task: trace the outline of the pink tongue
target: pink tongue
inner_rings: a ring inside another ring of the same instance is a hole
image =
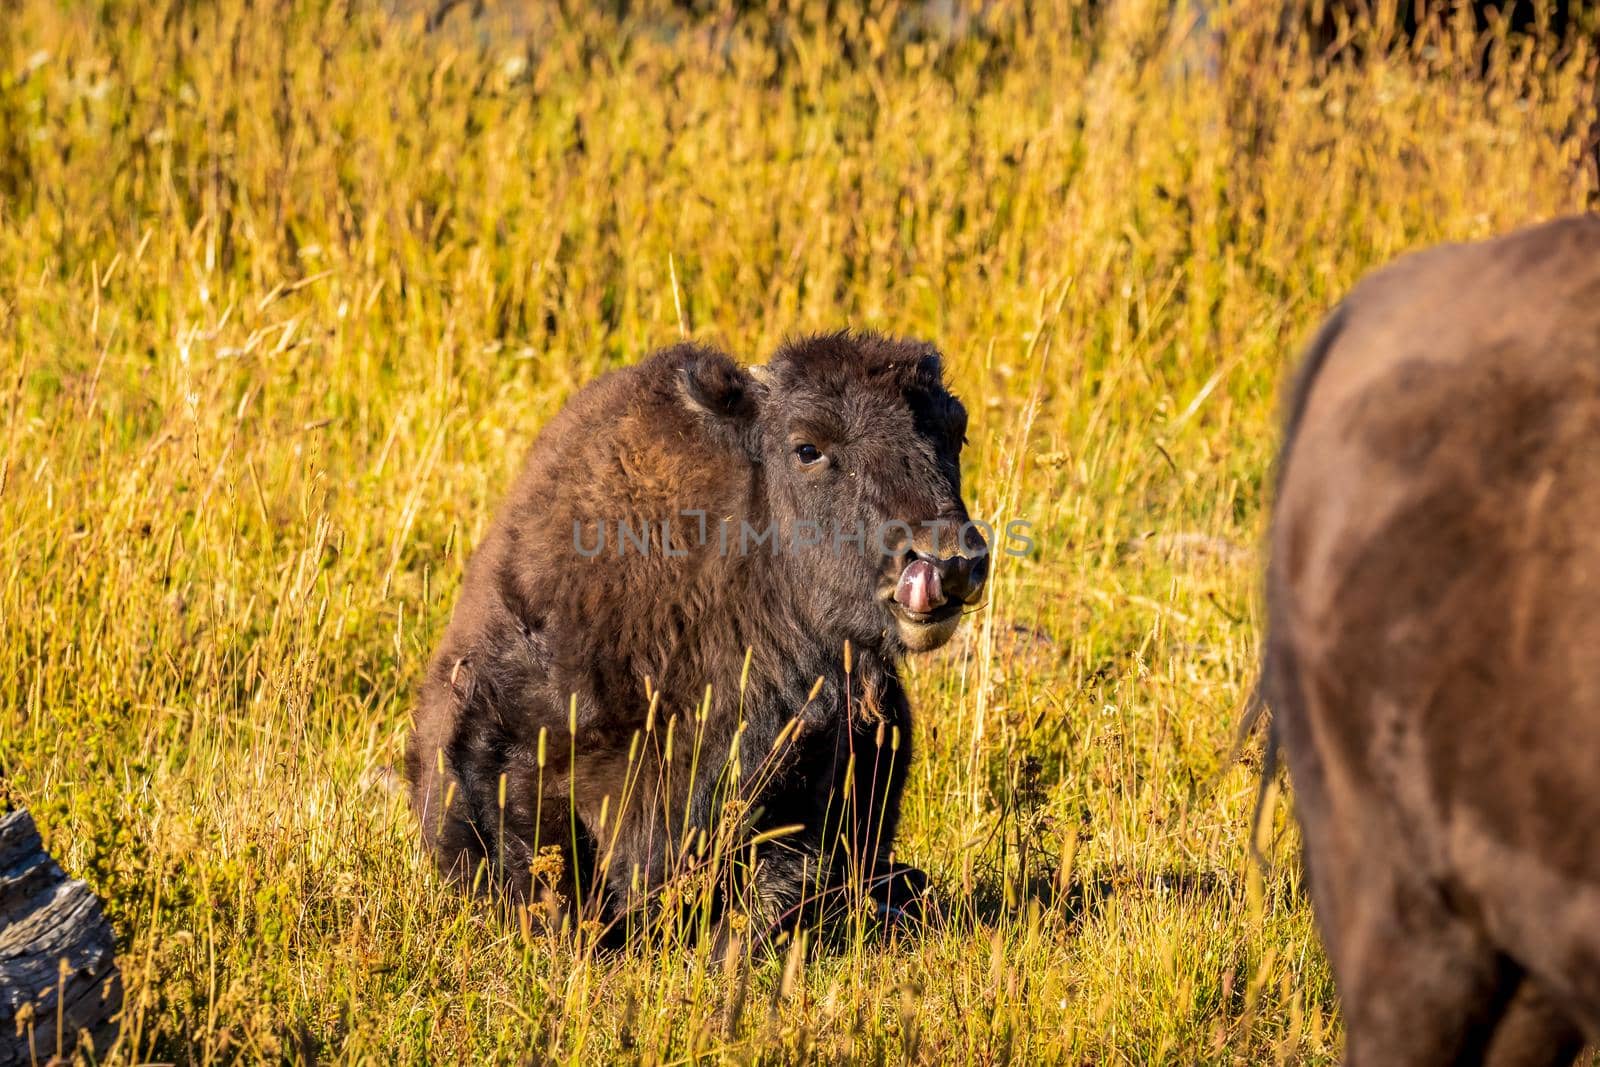
[[[919,614],[928,612],[943,603],[941,583],[938,572],[932,564],[924,560],[915,560],[905,568],[899,580],[895,594],[896,601],[908,610]]]

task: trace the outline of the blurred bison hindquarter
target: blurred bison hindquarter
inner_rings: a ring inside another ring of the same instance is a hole
[[[967,414],[943,384],[940,355],[929,345],[863,334],[835,334],[787,344],[763,367],[746,369],[712,349],[683,343],[590,384],[544,429],[469,566],[455,614],[425,677],[406,763],[424,841],[442,869],[464,886],[602,923],[652,912],[664,884],[717,842],[768,835],[755,851],[728,848],[730,880],[716,895],[722,911],[747,911],[757,936],[794,916],[803,901],[842,885],[869,888],[890,911],[922,885],[921,875],[889,857],[912,743],[910,710],[895,665],[904,654],[941,646],[981,594],[988,565],[986,541],[968,522],[958,472]]]
[[[1291,396],[1272,528],[1263,688],[1294,786],[1310,890],[1340,995],[1351,1063],[1570,1062],[1584,1039],[1600,1037],[1600,539],[1600,218],[1557,221],[1482,244],[1441,247],[1405,258],[1358,285],[1315,339]]]

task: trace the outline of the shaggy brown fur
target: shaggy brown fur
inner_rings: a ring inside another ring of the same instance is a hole
[[[1479,245],[1442,247],[1403,259],[1358,285],[1315,340],[1291,400],[1272,532],[1263,688],[1294,784],[1310,889],[1342,1001],[1350,1062],[1359,1064],[1556,1063],[1571,1061],[1584,1039],[1600,1039],[1600,218],[1559,221]]]
[[[750,835],[796,827],[765,843],[722,900],[753,915],[755,934],[779,928],[807,898],[845,884],[914,893],[921,874],[893,866],[890,854],[912,744],[910,711],[895,665],[904,654],[940,646],[979,597],[988,565],[985,539],[967,524],[958,468],[967,414],[943,384],[940,357],[930,345],[863,334],[836,334],[788,344],[765,366],[748,370],[708,348],[684,343],[590,384],[546,427],[469,567],[457,610],[424,682],[406,764],[424,840],[444,870],[464,884],[525,900],[548,890],[601,921],[647,914],[664,880],[694,865],[732,815]],[[551,878],[547,847],[556,846],[562,878]]]

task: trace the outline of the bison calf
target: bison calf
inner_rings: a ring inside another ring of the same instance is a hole
[[[985,585],[988,545],[961,500],[959,462],[968,416],[943,383],[940,357],[930,345],[863,334],[838,334],[787,344],[763,367],[744,369],[723,353],[683,343],[586,386],[544,430],[469,566],[458,606],[424,682],[406,763],[424,841],[442,868],[464,885],[602,922],[651,913],[673,874],[697,871],[716,883],[701,899],[751,920],[757,937],[794,917],[806,901],[848,885],[876,890],[879,900],[917,890],[922,876],[890,859],[912,742],[911,714],[896,662],[945,643]]]
[[[1361,283],[1322,327],[1291,396],[1272,528],[1263,688],[1295,790],[1310,891],[1342,1002],[1352,1064],[1551,1063],[1571,1060],[1584,1039],[1600,1038],[1600,218],[1559,221],[1482,244],[1442,247],[1405,258]]]

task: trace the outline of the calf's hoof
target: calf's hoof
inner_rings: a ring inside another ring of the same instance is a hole
[[[937,911],[931,886],[925,873],[912,866],[892,864],[887,871],[872,878],[866,888],[880,922],[892,932],[920,927],[934,917]]]

